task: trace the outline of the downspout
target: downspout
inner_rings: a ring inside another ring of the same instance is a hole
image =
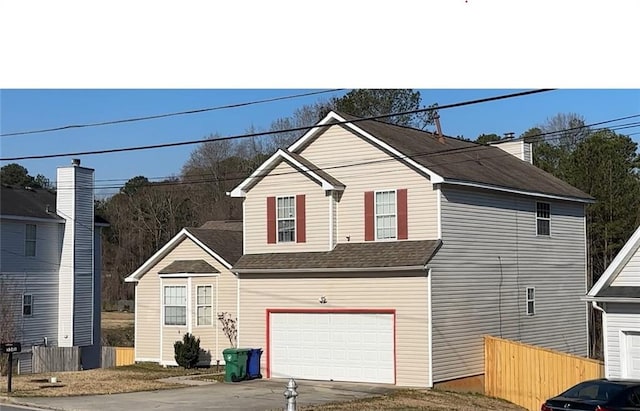
[[[432,328],[432,286],[431,288],[432,283],[431,279],[432,273],[431,267],[427,270],[428,302],[427,312],[428,318],[428,353],[429,357],[428,362],[429,371],[428,378],[428,388],[433,388],[433,364],[432,355],[433,357],[432,340],[433,335]]]
[[[604,363],[605,378],[609,378],[609,374],[607,365],[608,359],[608,355],[607,333],[606,331],[607,327],[606,312],[603,308],[598,305],[596,301],[591,301],[593,309],[597,310],[602,312],[602,341],[603,345]]]

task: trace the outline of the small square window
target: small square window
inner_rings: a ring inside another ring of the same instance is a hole
[[[538,236],[550,236],[550,204],[548,203],[536,202],[536,231]]]
[[[535,314],[535,288],[531,287],[527,287],[526,290],[526,313],[531,316]]]
[[[30,294],[23,294],[23,300],[22,298],[23,304],[22,306],[23,310],[23,316],[31,316],[33,313],[33,296]]]

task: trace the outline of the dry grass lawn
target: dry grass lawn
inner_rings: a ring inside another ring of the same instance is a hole
[[[108,394],[165,389],[184,387],[184,385],[167,383],[156,381],[161,378],[198,374],[210,374],[214,370],[206,369],[185,370],[181,368],[164,368],[156,364],[142,364],[106,369],[100,369],[72,372],[66,372],[20,375],[13,376],[12,383],[12,396],[36,396],[47,397]],[[7,395],[7,377],[3,375],[0,379],[0,395]],[[53,376],[57,377],[57,383],[50,383],[49,378]]]
[[[452,410],[465,411],[488,410],[502,410],[525,411],[525,409],[514,404],[499,399],[491,398],[476,394],[458,393],[435,390],[399,390],[389,395],[345,402],[304,407],[300,408],[304,411],[356,411],[373,410],[406,411],[410,410],[421,411],[437,411]]]
[[[132,327],[134,324],[134,313],[122,312],[107,312],[103,311],[101,317],[101,327],[105,329],[113,329],[127,327]]]

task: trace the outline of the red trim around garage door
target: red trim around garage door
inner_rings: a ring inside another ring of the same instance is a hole
[[[266,368],[266,374],[267,378],[271,378],[271,363],[270,352],[271,348],[270,321],[270,313],[336,313],[359,314],[364,314],[368,313],[377,314],[393,314],[393,352],[394,384],[396,384],[397,379],[396,375],[397,375],[396,365],[397,361],[396,342],[396,309],[362,308],[338,308],[334,309],[330,308],[326,309],[296,308],[267,308],[266,311]]]

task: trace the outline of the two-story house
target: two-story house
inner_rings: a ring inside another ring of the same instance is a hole
[[[263,348],[261,371],[266,377],[390,383],[406,386],[431,387],[436,383],[483,374],[483,335],[490,334],[580,355],[587,355],[587,307],[580,299],[586,292],[586,246],[585,205],[593,200],[590,196],[530,164],[530,146],[512,141],[508,151],[413,129],[331,112],[315,127],[289,147],[278,151],[229,194],[243,199],[243,255],[231,268],[238,278],[238,345]]]
[[[94,214],[94,170],[80,166],[80,160],[74,160],[71,166],[57,168],[57,191],[2,185],[0,196],[0,275],[3,339],[22,343],[23,352],[18,355],[18,372],[25,373],[32,372],[31,346],[80,347],[81,364],[84,369],[100,367],[100,248],[100,228],[109,224]]]

